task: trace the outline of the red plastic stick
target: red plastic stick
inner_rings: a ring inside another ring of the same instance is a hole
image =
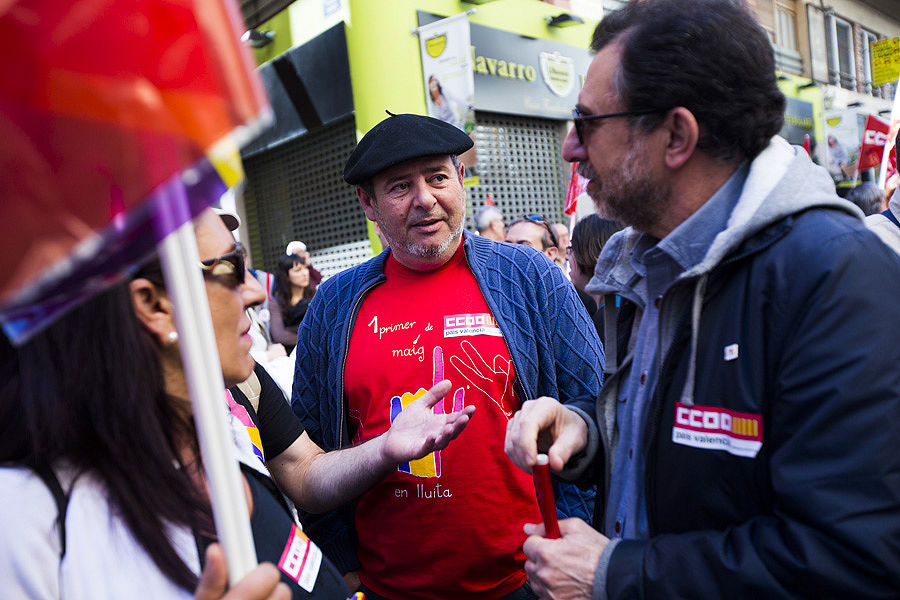
[[[554,496],[551,481],[548,456],[545,454],[537,454],[537,464],[533,468],[533,477],[538,501],[546,531],[545,537],[549,539],[557,539],[561,537],[558,525],[557,515]]]

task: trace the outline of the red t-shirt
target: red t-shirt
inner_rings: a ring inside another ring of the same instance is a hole
[[[360,498],[356,514],[362,582],[378,594],[394,598],[438,598],[459,597],[497,599],[525,584],[522,524],[541,521],[531,477],[514,466],[503,452],[507,422],[520,403],[515,394],[515,377],[509,351],[460,248],[451,260],[439,269],[426,272],[407,270],[390,255],[385,266],[386,282],[372,290],[363,302],[352,331],[345,373],[351,431],[355,443],[361,443],[385,432],[392,420],[407,404],[420,397],[436,382],[446,378],[453,383],[450,393],[434,409],[449,412],[474,403],[477,409],[464,431],[446,449],[403,465]]]

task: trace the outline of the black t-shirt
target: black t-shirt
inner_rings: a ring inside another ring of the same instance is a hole
[[[258,560],[272,562],[280,569],[282,581],[291,588],[293,600],[347,600],[351,593],[340,573],[318,548],[312,544],[294,523],[270,480],[247,466],[241,465],[253,498],[254,506],[250,521]]]
[[[311,548],[307,551],[305,538],[295,527],[287,506],[271,479],[244,465],[240,465],[253,496],[254,509],[250,519],[258,560],[275,563],[281,572],[282,580],[291,588],[293,600],[344,600],[351,594],[341,575],[329,560]],[[245,408],[259,431],[265,457],[269,460],[283,452],[303,434],[303,427],[289,406],[280,388],[262,366],[253,367],[260,383],[258,410],[254,410],[248,398],[235,386],[229,390],[235,400]]]
[[[267,461],[282,453],[301,436],[304,430],[301,423],[289,406],[281,389],[261,365],[257,364],[254,369],[261,386],[258,410],[254,412],[251,403],[236,385],[229,390],[236,401],[246,409],[259,431],[265,457]]]

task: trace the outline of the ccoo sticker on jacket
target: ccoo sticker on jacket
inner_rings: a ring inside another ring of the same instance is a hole
[[[322,552],[297,526],[293,525],[285,547],[278,565],[282,572],[298,583],[301,588],[311,593],[315,585],[322,562]]]
[[[754,458],[758,453],[763,443],[763,424],[761,415],[733,411],[719,407],[699,406],[686,406],[679,402],[676,405],[672,436],[673,443],[702,449],[726,451],[731,455]]]

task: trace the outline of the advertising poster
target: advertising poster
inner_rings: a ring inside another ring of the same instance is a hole
[[[852,108],[838,111],[829,111],[825,113],[824,142],[818,146],[820,153],[821,162],[831,174],[836,183],[853,180],[856,170],[856,163],[858,159],[864,125],[860,122],[865,118]]]
[[[900,74],[900,38],[896,37],[875,41],[871,43],[870,50],[872,74],[872,85],[879,86],[896,81]]]
[[[419,28],[420,51],[422,64],[426,101],[429,115],[449,123],[468,133],[474,129],[474,81],[472,68],[470,30],[466,13],[462,13],[424,26]]]

